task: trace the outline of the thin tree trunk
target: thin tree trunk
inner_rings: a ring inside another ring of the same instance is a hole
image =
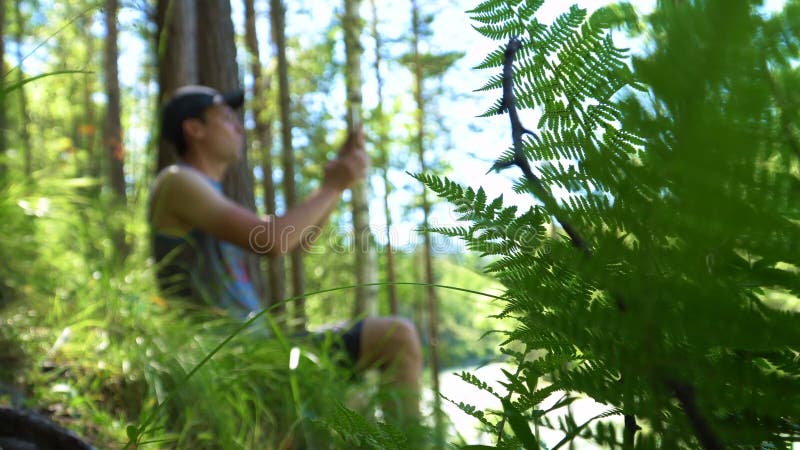
[[[273,171],[272,158],[272,109],[265,106],[270,103],[268,97],[271,91],[271,76],[265,75],[259,52],[259,45],[254,0],[245,0],[245,23],[246,43],[250,56],[251,70],[253,78],[253,94],[252,109],[255,125],[255,144],[260,147],[264,204],[268,214],[276,214],[276,191],[272,175]],[[268,287],[267,291],[268,297],[266,303],[268,307],[285,299],[285,259],[280,256],[271,258],[266,262]]]
[[[0,5],[0,182],[2,182],[6,176],[7,168],[3,162],[7,147],[6,136],[7,127],[6,118],[6,106],[5,83],[7,72],[5,62],[5,22],[4,5]]]
[[[283,186],[286,209],[293,207],[296,203],[294,156],[292,142],[292,126],[290,114],[290,98],[288,72],[288,64],[286,54],[285,21],[285,8],[282,0],[270,0],[270,8],[273,43],[277,57],[277,63],[279,102],[283,175]],[[290,253],[292,296],[303,296],[305,283],[303,257],[300,248]],[[305,299],[299,298],[294,304],[295,329],[302,331],[305,327]]]
[[[380,158],[380,163],[382,170],[384,189],[383,202],[386,225],[386,279],[388,283],[388,307],[390,315],[397,315],[399,311],[399,306],[397,292],[394,262],[394,256],[391,239],[391,233],[392,219],[389,204],[390,196],[392,187],[388,177],[390,165],[388,147],[388,121],[384,114],[383,83],[381,72],[382,54],[382,38],[378,31],[378,13],[376,0],[370,0],[372,12],[372,22],[371,31],[375,44],[375,57],[373,66],[377,83],[377,91],[378,103],[376,107],[376,119],[378,130],[378,139],[376,145]]]
[[[105,46],[105,82],[107,102],[103,138],[105,145],[108,164],[108,174],[111,187],[118,201],[124,205],[126,199],[126,187],[124,175],[124,148],[122,142],[120,93],[118,67],[118,47],[117,43],[118,35],[117,24],[118,0],[106,0],[105,11],[105,19],[107,32]]]
[[[84,116],[77,119],[78,121],[76,125],[73,129],[76,134],[74,142],[82,142],[87,154],[87,165],[85,169],[90,177],[95,178],[99,178],[102,173],[102,159],[95,154],[95,143],[97,136],[97,116],[93,96],[95,92],[95,88],[94,84],[95,78],[94,74],[88,74],[83,77],[83,94]],[[91,15],[87,15],[82,18],[83,34],[86,44],[86,54],[85,67],[94,67],[95,62],[94,58],[96,53],[95,46],[95,38],[90,31],[93,25],[94,19]]]
[[[434,407],[437,435],[442,433],[441,403],[439,395],[439,379],[440,365],[438,351],[438,317],[436,293],[433,286],[434,280],[431,241],[430,234],[427,230],[429,221],[430,207],[427,196],[427,190],[423,188],[422,195],[423,220],[424,260],[425,282],[429,284],[426,289],[428,312],[428,335],[429,339],[432,388],[434,392]],[[420,169],[423,174],[427,171],[424,140],[425,136],[425,105],[423,93],[423,76],[419,42],[421,33],[420,25],[419,8],[416,0],[411,0],[412,10],[412,35],[414,79],[414,94],[417,106],[416,115],[417,128],[416,145],[420,163]]]
[[[377,286],[364,286],[376,282],[375,248],[369,224],[368,195],[369,188],[368,179],[354,185],[351,190],[352,217],[354,233],[355,267],[356,282],[354,316],[359,317],[376,315]],[[362,0],[344,0],[343,28],[344,32],[346,59],[345,72],[348,109],[347,119],[348,131],[352,131],[361,123],[362,95],[361,58],[363,51],[360,41],[363,25],[359,12]]]
[[[228,92],[240,88],[238,68],[236,57],[235,33],[231,16],[231,7],[230,0],[203,0],[197,3],[197,41],[199,82],[222,92]],[[224,191],[229,198],[254,211],[255,207],[252,173],[248,165],[247,151],[244,151],[240,160],[229,168],[223,182]],[[254,255],[248,255],[246,263],[250,280],[260,298],[263,298],[264,282],[258,258]]]
[[[197,49],[196,35],[197,19],[196,0],[158,0],[156,21],[158,26],[157,42],[159,91],[159,105],[175,90],[183,85],[198,84]],[[173,145],[162,138],[159,142],[157,161],[157,172],[178,160]]]
[[[25,86],[21,85],[18,89],[20,108],[20,136],[24,154],[24,171],[26,179],[30,179],[32,172],[32,146],[30,134],[28,127],[30,121],[28,115],[28,104]],[[21,9],[20,0],[16,0],[15,4],[16,16],[17,33],[15,37],[17,42],[16,51],[16,57],[18,65],[18,80],[20,83],[24,79],[22,45],[26,24]]]
[[[425,298],[414,296],[412,301],[413,315],[413,321],[417,326],[421,335],[425,335],[427,337],[426,315],[424,306]],[[424,264],[423,254],[416,248],[412,256],[412,270],[411,274],[414,281],[421,280],[423,277],[424,271],[421,269]]]

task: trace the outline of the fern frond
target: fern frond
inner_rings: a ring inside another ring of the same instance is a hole
[[[500,46],[485,57],[483,61],[474,67],[472,68],[477,70],[494,68],[502,66],[505,52],[504,46]],[[496,86],[492,86],[491,88],[496,88]],[[487,90],[489,89],[487,86]]]
[[[490,394],[498,399],[503,397],[493,389],[490,385],[485,382],[481,380],[476,376],[466,371],[463,371],[457,374],[463,381],[485,392]]]
[[[472,11],[484,34],[499,40],[515,36],[521,46],[507,62],[503,48],[494,49],[478,67],[496,71],[480,89],[499,92],[510,84],[516,102],[507,105],[500,97],[484,115],[529,108],[538,113],[537,137],[520,137],[519,128],[532,126],[514,122],[514,148],[497,148],[495,171],[519,164],[525,172],[512,186],[517,193],[531,193],[531,209],[523,212],[502,206],[503,198],[489,199],[480,191],[430,181],[470,225],[442,231],[460,236],[470,248],[492,258],[485,268],[506,288],[498,318],[515,320],[516,328],[505,333],[504,346],[517,345],[552,356],[529,361],[507,349],[503,352],[516,358],[517,369],[505,372],[516,416],[565,433],[558,447],[582,435],[604,447],[621,447],[614,424],[599,422],[593,429],[569,416],[557,420],[535,405],[557,388],[571,394],[583,393],[613,408],[589,421],[624,412],[660,425],[646,433],[627,430],[643,448],[688,448],[700,446],[695,436],[702,435],[684,416],[701,417],[729,445],[746,447],[784,442],[790,431],[783,418],[800,415],[796,402],[784,400],[800,391],[800,330],[796,327],[800,306],[800,196],[795,195],[800,186],[800,140],[792,124],[800,115],[800,103],[788,97],[783,82],[800,91],[800,82],[779,47],[791,41],[793,48],[800,48],[800,33],[786,31],[783,20],[761,17],[745,4],[706,0],[659,8],[650,24],[657,33],[653,51],[631,64],[626,49],[616,47],[609,31],[615,26],[640,27],[632,6],[625,4],[601,8],[590,16],[575,5],[548,26],[533,17],[539,2],[489,0]],[[793,306],[775,309],[774,297],[790,298]],[[575,251],[576,233],[591,251]],[[553,382],[552,387],[535,390],[540,377]],[[747,392],[734,394],[723,386],[747,386]],[[501,66],[514,76],[508,80],[498,73]],[[558,192],[556,199],[546,199],[542,192]]]
[[[488,429],[493,430],[497,428],[497,425],[491,422],[486,418],[486,414],[473,405],[462,402],[457,402],[443,395],[441,395],[442,398],[459,408],[463,412],[468,415],[476,419],[483,425]]]

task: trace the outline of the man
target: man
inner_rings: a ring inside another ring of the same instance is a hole
[[[177,90],[164,106],[161,119],[161,135],[174,144],[181,163],[165,168],[156,178],[152,192],[150,211],[154,255],[158,263],[159,284],[167,296],[179,296],[228,310],[242,317],[260,309],[260,303],[248,278],[243,259],[246,251],[271,256],[289,252],[300,244],[310,242],[340,200],[342,192],[364,177],[368,166],[368,158],[364,150],[363,133],[360,129],[347,138],[336,157],[327,164],[321,187],[304,201],[281,216],[260,217],[224,196],[220,184],[227,168],[241,157],[245,132],[235,110],[243,104],[242,91],[225,95],[205,86],[188,86]],[[417,415],[421,358],[420,343],[414,326],[405,320],[393,317],[365,318],[340,336],[343,345],[358,370],[376,367],[382,370],[383,382],[400,393],[402,401],[389,414],[409,418]]]

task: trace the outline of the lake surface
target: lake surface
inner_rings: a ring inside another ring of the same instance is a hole
[[[475,375],[482,381],[488,384],[502,396],[508,391],[498,382],[506,379],[501,369],[512,370],[510,366],[500,363],[495,363],[480,368],[470,367],[449,369],[440,373],[440,388],[442,395],[456,402],[463,402],[474,406],[480,410],[492,409],[497,410],[501,409],[500,401],[494,396],[463,381],[457,374],[465,370]],[[496,435],[491,436],[479,430],[479,421],[460,410],[456,405],[443,400],[442,405],[444,411],[454,425],[454,429],[447,435],[462,435],[467,444],[477,444],[492,445],[496,444]],[[576,422],[580,424],[592,417],[612,409],[610,406],[600,404],[588,398],[579,398],[570,407]],[[539,428],[540,438],[548,448],[558,443],[563,437],[563,432]],[[428,418],[431,414],[432,392],[428,390],[423,395],[423,414]],[[579,438],[571,449],[576,450],[593,450],[602,448]],[[563,393],[555,393],[543,402],[542,406],[549,407],[562,397]],[[616,423],[621,429],[624,419],[620,416],[603,419]],[[496,422],[496,418],[491,417],[490,422]],[[568,411],[564,407],[562,416]]]

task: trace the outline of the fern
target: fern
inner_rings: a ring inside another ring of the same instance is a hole
[[[382,423],[374,424],[359,414],[351,410],[339,402],[334,402],[333,407],[323,415],[312,420],[325,429],[336,431],[336,435],[339,439],[336,443],[338,448],[402,449],[409,448],[407,440],[400,431],[388,424]]]
[[[517,320],[502,348],[517,367],[506,372],[503,420],[487,430],[498,437],[497,448],[529,444],[538,437],[518,420],[561,431],[563,440],[545,445],[561,447],[575,439],[588,439],[605,448],[688,448],[757,447],[786,448],[800,436],[800,330],[797,326],[800,258],[800,162],[800,140],[793,121],[800,116],[800,103],[788,94],[800,91],[800,75],[791,55],[800,45],[800,28],[790,18],[800,13],[798,2],[790,2],[783,14],[771,19],[756,13],[755,1],[731,2],[712,0],[663,4],[649,20],[652,44],[649,56],[629,61],[625,49],[616,48],[608,30],[620,25],[641,29],[630,5],[617,5],[588,13],[574,5],[547,26],[534,17],[542,1],[486,0],[470,11],[478,32],[500,43],[476,68],[495,71],[478,90],[494,92],[513,82],[513,99],[499,98],[483,115],[528,108],[539,113],[535,132],[517,140],[525,131],[511,114],[516,144],[497,151],[496,171],[534,161],[536,170],[517,179],[512,189],[537,197],[537,205],[525,211],[503,204],[503,198],[488,199],[484,190],[460,186],[447,179],[419,173],[416,178],[451,204],[468,225],[435,230],[464,240],[468,248],[491,258],[485,269],[505,285],[504,303],[498,316]],[[609,406],[609,412],[584,423],[553,415],[579,393]],[[553,410],[542,408],[542,402],[558,390],[566,393],[564,404]],[[488,386],[464,373],[464,380],[488,391]],[[557,186],[570,194],[556,200],[550,193]],[[606,419],[625,414],[625,428]],[[776,296],[790,299],[777,309]],[[511,54],[514,72],[507,70]],[[541,356],[527,360],[529,351]]]

